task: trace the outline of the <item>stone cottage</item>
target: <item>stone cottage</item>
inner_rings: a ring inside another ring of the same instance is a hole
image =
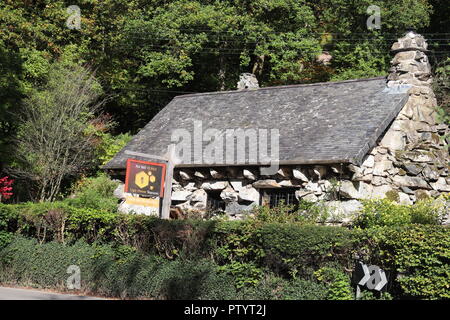
[[[196,121],[201,123],[203,131],[211,127],[223,133],[227,128],[253,129],[275,129],[279,132],[278,155],[278,170],[269,174],[263,169],[268,165],[242,158],[207,164],[203,162],[183,161],[175,165],[172,195],[172,204],[185,212],[191,211],[222,210],[236,217],[256,205],[276,206],[281,201],[293,205],[301,199],[313,202],[322,201],[336,212],[336,217],[349,215],[360,209],[360,199],[388,197],[400,203],[411,204],[424,197],[435,197],[450,190],[449,159],[445,137],[449,130],[447,126],[436,122],[436,100],[431,87],[432,80],[431,69],[427,56],[427,44],[423,36],[410,32],[391,46],[394,56],[388,77],[299,85],[258,88],[258,81],[250,74],[243,74],[236,91],[206,93],[177,96],[126,145],[104,168],[112,176],[123,180],[126,160],[131,156],[125,150],[163,156],[170,142],[173,130],[180,128],[192,133]],[[243,147],[251,148],[251,141]],[[202,144],[203,151],[208,146]]]

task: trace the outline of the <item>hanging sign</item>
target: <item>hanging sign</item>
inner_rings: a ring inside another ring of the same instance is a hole
[[[125,192],[128,193],[153,197],[163,197],[164,193],[164,183],[166,172],[166,164],[162,163],[156,163],[132,159],[128,159],[127,162],[125,184]]]

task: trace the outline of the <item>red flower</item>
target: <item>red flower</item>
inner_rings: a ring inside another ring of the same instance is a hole
[[[10,177],[6,176],[2,178],[0,178],[0,197],[6,199],[8,199],[13,193],[11,192],[13,188],[11,186],[14,181],[13,179],[9,179],[9,178]]]

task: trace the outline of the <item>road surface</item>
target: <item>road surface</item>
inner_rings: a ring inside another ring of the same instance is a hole
[[[73,295],[69,294],[60,294],[43,291],[34,290],[30,289],[21,289],[4,287],[0,287],[0,300],[102,300],[104,299],[94,297]]]

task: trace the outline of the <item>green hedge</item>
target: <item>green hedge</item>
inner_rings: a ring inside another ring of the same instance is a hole
[[[352,256],[354,251],[357,247],[358,238],[350,230],[338,227],[320,226],[299,226],[288,224],[269,224],[263,226],[259,232],[262,246],[265,253],[265,263],[272,268],[283,272],[287,272],[294,275],[299,274],[303,276],[312,274],[314,270],[317,270],[331,262],[337,263],[343,266],[350,268],[353,262]]]
[[[392,270],[397,277],[395,284],[404,298],[412,298],[450,299],[450,229],[442,226],[424,226],[414,225],[409,227],[387,228],[387,227],[368,230],[367,235],[371,242],[371,259],[382,266],[387,270]]]
[[[115,248],[107,245],[87,244],[83,240],[69,246],[54,242],[40,244],[35,240],[16,236],[9,245],[0,250],[0,281],[4,283],[16,283],[38,287],[66,290],[65,282],[69,275],[66,272],[69,265],[79,265],[81,272],[81,291],[88,293],[125,298],[143,297],[157,299],[298,299],[320,299],[326,297],[327,287],[316,282],[296,279],[291,281],[270,274],[255,287],[237,290],[232,277],[220,271],[219,266],[209,259],[187,260],[168,260],[158,256],[139,253],[133,247],[121,246]]]
[[[449,299],[449,283],[450,228],[436,225],[398,225],[360,229],[290,223],[270,223],[257,220],[235,221],[220,221],[184,220],[168,221],[140,215],[126,215],[90,209],[77,208],[64,202],[46,204],[0,205],[0,248],[7,246],[12,234],[33,238],[43,246],[47,244],[64,248],[76,247],[81,242],[85,246],[119,248],[123,247],[134,248],[136,257],[140,261],[148,261],[141,257],[155,257],[178,268],[187,268],[198,263],[203,266],[210,262],[214,277],[225,277],[237,292],[266,292],[265,296],[276,297],[278,293],[269,294],[275,285],[268,275],[273,275],[280,283],[285,280],[289,282],[288,289],[296,280],[299,287],[304,280],[310,288],[323,283],[329,292],[315,294],[310,297],[348,298],[348,287],[341,285],[350,277],[356,256],[392,272],[393,286],[389,289],[394,298],[404,298]],[[122,287],[139,288],[139,281],[130,286],[122,285],[116,291],[108,290],[118,296]],[[151,296],[172,297],[173,295],[149,290]],[[138,293],[126,293],[133,295],[141,294],[145,289],[134,289]],[[133,268],[134,264],[125,264],[124,268]],[[127,273],[123,270],[117,271],[118,275]],[[32,282],[37,281],[40,276],[36,276]],[[102,287],[113,288],[111,284]]]

